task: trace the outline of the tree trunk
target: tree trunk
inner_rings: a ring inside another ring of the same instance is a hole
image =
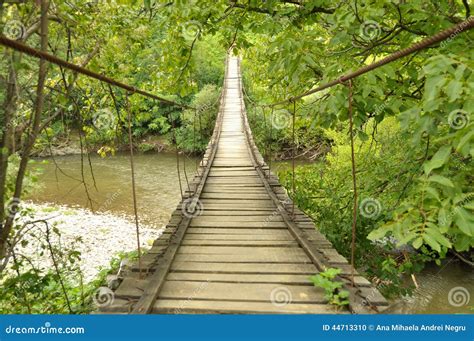
[[[39,132],[44,101],[44,87],[48,63],[42,59],[39,62],[39,71],[33,122],[23,148],[22,155],[16,180],[13,199],[17,201],[20,200],[22,192],[24,176],[25,176],[30,154]],[[9,210],[8,214],[4,219],[5,223],[2,230],[0,232],[0,260],[3,260],[6,254],[6,249],[9,237],[13,227],[14,218],[18,210],[18,205],[13,205]],[[48,47],[48,20],[47,13],[49,5],[49,0],[41,0],[41,23],[40,27],[41,43],[41,50],[46,52]]]

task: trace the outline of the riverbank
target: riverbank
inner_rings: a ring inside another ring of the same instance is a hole
[[[51,230],[56,229],[59,233],[51,233],[51,240],[53,245],[59,245],[63,251],[71,248],[80,253],[80,266],[86,283],[94,279],[102,268],[108,268],[113,257],[121,253],[137,250],[136,228],[132,217],[125,215],[121,215],[106,213],[96,213],[83,208],[45,203],[38,204],[26,201],[22,206],[34,212],[34,221],[43,221],[47,222]],[[48,252],[43,252],[45,241],[39,237],[45,228],[45,224],[37,224],[27,236],[28,244],[22,246],[18,246],[19,252],[28,257],[40,268],[49,268],[53,266]],[[150,248],[154,240],[162,234],[164,226],[157,226],[140,224],[140,236],[141,246],[144,250]],[[22,217],[23,224],[31,220]]]
[[[79,155],[86,150],[93,154],[100,154],[104,149],[104,145],[108,145],[108,143],[89,143],[86,149],[85,145],[81,150],[81,142],[78,133],[72,133],[66,138],[56,138],[54,142],[50,144],[37,146],[32,155],[35,157],[47,157],[56,156]],[[169,142],[169,138],[165,135],[155,136],[157,135],[148,135],[135,142],[134,140],[134,149],[138,152],[171,152],[175,150],[175,147]],[[129,151],[129,144],[125,142],[113,147],[115,148],[114,152],[118,152]]]

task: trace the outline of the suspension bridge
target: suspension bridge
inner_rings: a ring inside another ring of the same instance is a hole
[[[380,312],[388,303],[368,281],[353,270],[348,262],[315,227],[311,219],[295,207],[276,177],[269,169],[255,145],[247,119],[243,98],[239,58],[229,57],[226,63],[226,75],[214,132],[198,171],[185,196],[174,212],[164,233],[141,260],[141,264],[134,264],[126,273],[114,296],[114,303],[100,309],[105,313],[335,313],[335,307],[329,304],[322,288],[315,288],[308,277],[331,268],[338,268],[342,270],[338,280],[344,283],[344,289],[350,291],[350,305],[336,311],[342,313],[361,313]]]
[[[388,306],[387,301],[371,283],[357,272],[318,230],[310,218],[297,208],[268,166],[256,146],[248,123],[242,89],[240,62],[237,57],[228,57],[219,110],[213,134],[195,177],[187,187],[182,200],[173,213],[162,235],[154,242],[153,247],[134,264],[121,273],[121,281],[113,294],[112,304],[100,306],[100,313],[134,314],[167,313],[380,313]],[[292,98],[265,106],[293,103],[306,96],[339,84],[349,85],[349,119],[352,132],[352,79],[382,66],[443,41],[449,40],[474,27],[474,21],[471,17],[462,22],[361,68]],[[188,107],[115,80],[47,53],[45,44],[38,50],[0,35],[0,44],[31,56],[57,65],[124,90],[129,94],[138,94],[162,103],[166,103],[184,108]],[[315,287],[310,280],[310,276],[323,272],[330,268],[340,268],[340,274],[335,278],[349,294],[349,304],[336,307],[328,301],[328,296],[322,288]],[[353,158],[354,207],[352,256],[354,252],[357,194],[356,190],[354,157]],[[131,148],[132,184],[133,180],[133,148]],[[40,100],[37,111],[40,115],[42,104]],[[137,240],[139,235],[137,217]],[[135,191],[134,204],[136,213]]]

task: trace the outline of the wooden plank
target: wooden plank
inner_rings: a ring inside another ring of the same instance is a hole
[[[249,216],[232,216],[228,215],[212,216],[200,216],[193,218],[193,223],[198,223],[203,221],[208,222],[227,222],[231,220],[233,221],[240,222],[282,222],[283,220],[280,215],[269,215],[267,214],[263,216],[258,215],[256,216],[251,215]]]
[[[219,178],[213,177],[207,180],[207,184],[217,184],[231,186],[239,184],[240,185],[254,186],[262,183],[260,179],[253,177],[244,177],[246,178],[238,177],[223,177]]]
[[[210,174],[210,178],[217,177],[229,177],[244,176],[242,177],[251,176],[255,176],[258,174],[254,171],[249,171],[233,170],[225,171],[213,170]]]
[[[201,227],[230,228],[255,228],[259,229],[268,228],[282,228],[286,229],[284,222],[263,221],[259,222],[243,221],[220,221],[222,222],[214,221],[208,221],[204,219],[195,221],[193,218],[190,225],[192,227]]]
[[[208,273],[182,272],[170,272],[167,277],[167,281],[189,281],[212,282],[245,283],[264,283],[268,284],[275,283],[293,285],[306,285],[313,286],[313,285],[309,278],[309,275],[295,274],[230,274]]]
[[[256,235],[288,235],[285,233],[288,233],[286,229],[279,229],[265,228],[259,229],[253,228],[255,229],[237,228],[198,228],[193,227],[188,229],[188,235],[193,233],[198,234],[226,234],[233,235],[231,234],[242,235],[251,235],[249,236]]]
[[[178,249],[178,253],[183,254],[197,254],[201,255],[205,254],[226,255],[258,256],[269,256],[283,257],[288,256],[288,258],[295,256],[299,256],[303,258],[305,255],[304,251],[298,247],[256,247],[238,246],[232,247],[210,246],[212,247],[204,246],[182,246]]]
[[[294,239],[288,232],[284,231],[284,234],[255,234],[251,235],[243,234],[201,234],[187,233],[183,241],[197,240],[212,241],[230,241],[247,242],[252,241],[256,242],[260,241],[264,242],[279,241],[283,241],[287,242],[289,241],[293,242]]]
[[[245,195],[228,192],[213,193],[211,193],[207,192],[203,193],[201,197],[204,199],[216,199],[220,200],[221,199],[225,200],[228,199],[242,199],[240,200],[255,199],[268,200],[269,198],[270,197],[266,194],[262,193],[246,193]]]
[[[208,209],[203,212],[202,213],[199,217],[206,217],[233,216],[238,216],[242,217],[255,216],[255,217],[260,216],[264,216],[265,218],[269,216],[269,211],[267,210],[251,210],[253,211],[245,210],[224,210],[226,209],[218,210],[212,210],[208,208]]]
[[[204,212],[207,212],[209,210],[216,210],[227,211],[231,210],[242,211],[246,210],[247,211],[264,211],[271,212],[276,209],[267,203],[263,205],[262,204],[257,207],[249,203],[239,203],[241,204],[233,203],[225,203],[227,204],[215,203],[216,202],[210,203],[209,202],[204,204]],[[270,212],[266,214],[271,214]]]
[[[219,301],[197,300],[176,300],[162,299],[156,302],[153,312],[156,313],[181,314],[201,314],[205,313],[218,314],[267,314],[271,313],[288,314],[334,314],[335,312],[348,314],[348,310],[336,311],[336,307],[325,304],[308,304],[294,303],[283,305],[276,305],[271,303],[261,302]]]
[[[229,192],[236,193],[240,194],[253,193],[267,194],[263,187],[261,186],[251,187],[253,186],[248,186],[244,187],[240,186],[222,186],[206,185],[205,190],[204,188],[204,193],[212,193]]]
[[[270,263],[263,266],[258,263],[245,263],[239,262],[233,263],[230,267],[228,263],[210,262],[203,262],[175,261],[172,265],[171,270],[174,272],[180,271],[193,272],[203,272],[207,273],[211,272],[216,273],[245,273],[262,274],[266,273],[277,274],[297,274],[314,275],[317,271],[316,267],[312,264],[309,263],[305,264],[298,263],[294,264],[274,264]]]
[[[205,254],[189,254],[177,253],[175,260],[178,261],[213,262],[232,263],[248,262],[257,263],[309,263],[310,261],[306,255],[276,254],[241,254],[227,255]]]
[[[218,283],[190,281],[166,281],[161,291],[158,299],[189,299],[191,292],[194,300],[202,299],[213,300],[230,300],[251,301],[270,302],[274,296],[276,291],[280,291],[291,296],[291,302],[298,303],[328,303],[324,297],[324,291],[320,288],[312,287],[304,285],[290,285],[283,287],[276,284],[234,283]]]
[[[285,246],[299,246],[295,241],[261,240],[226,240],[228,239],[220,240],[206,240],[186,239],[180,244],[183,246],[188,246],[192,245],[197,246],[197,245],[202,246],[254,246],[270,247]]]
[[[260,207],[276,207],[274,203],[270,200],[268,199],[264,200],[252,199],[248,199],[243,198],[239,199],[203,199],[199,200],[201,201],[203,205],[209,204],[220,205],[227,205],[231,204],[243,206]]]

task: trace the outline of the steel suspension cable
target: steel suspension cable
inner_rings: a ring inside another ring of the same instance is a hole
[[[136,234],[137,245],[138,259],[139,273],[140,279],[142,276],[142,268],[141,251],[140,234],[138,214],[137,201],[136,190],[135,173],[134,160],[133,141],[132,132],[131,115],[131,111],[129,99],[129,95],[130,94],[126,93],[125,97],[127,113],[128,117],[128,131],[130,154],[131,177],[132,181],[132,190],[133,204],[135,220]]]
[[[135,87],[116,80],[101,74],[99,74],[81,66],[74,64],[43,51],[38,50],[27,45],[14,40],[9,39],[1,34],[0,37],[0,44],[39,59],[44,60],[56,65],[69,69],[73,71],[123,89],[127,91],[131,94],[139,94],[146,97],[151,98],[160,102],[178,106],[182,108],[191,108],[190,106],[182,104],[176,102],[153,94]]]
[[[176,131],[175,122],[175,121],[172,117],[172,126],[173,138],[175,142],[176,146],[175,150],[176,160],[176,166],[179,183],[179,184],[181,199],[183,199],[183,190],[181,180],[180,166],[179,155],[179,149],[177,141],[176,134],[175,129]]]
[[[358,198],[356,176],[356,167],[354,142],[353,119],[353,85],[352,80],[348,80],[348,85],[349,90],[348,101],[349,128],[350,143],[351,145],[351,167],[352,173],[353,193],[354,191],[353,200],[353,213],[352,226],[351,249],[351,275],[352,285],[355,286],[354,277],[355,258],[356,236],[357,214],[357,202]]]
[[[393,53],[378,61],[358,69],[356,71],[341,75],[340,77],[301,94],[284,100],[268,104],[260,104],[264,106],[274,106],[283,105],[308,96],[334,86],[355,78],[380,67],[418,51],[428,48],[430,46],[448,39],[453,39],[462,33],[474,28],[474,18],[472,16],[458,24],[436,34],[426,38],[408,47]]]
[[[293,143],[292,150],[292,196],[293,194],[292,203],[292,215],[294,220],[295,214],[295,208],[296,190],[295,181],[295,157],[296,153],[295,148],[296,148],[295,137],[295,125],[296,105],[296,101],[293,101],[292,122],[292,145]]]
[[[264,124],[264,135],[266,138],[264,139],[265,143],[265,159],[269,160],[268,159],[268,142],[267,127],[267,123],[265,109],[266,108],[262,107],[262,112]],[[270,175],[265,173],[263,173],[268,176]]]
[[[194,109],[193,126],[193,154],[195,157],[196,151],[196,123],[197,109]],[[196,157],[195,164],[195,170],[197,174],[198,172],[198,160]]]
[[[272,163],[273,153],[273,135],[272,137],[273,129],[273,121],[274,109],[272,106],[269,121],[270,119],[270,147],[269,166],[269,173],[268,171],[269,177],[271,174]]]

